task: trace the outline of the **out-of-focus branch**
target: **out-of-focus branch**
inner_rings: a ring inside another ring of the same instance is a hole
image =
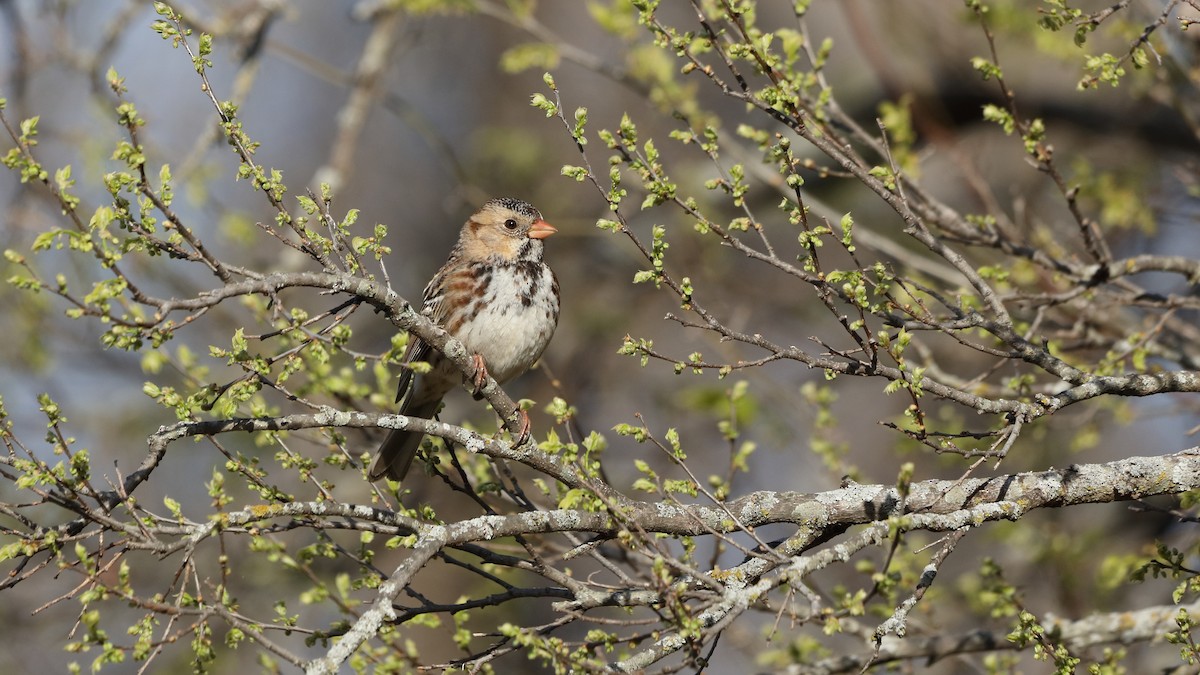
[[[402,24],[403,16],[397,7],[372,13],[373,28],[365,42],[352,80],[353,84],[349,96],[337,115],[337,133],[331,143],[329,160],[315,172],[312,189],[317,190],[321,184],[328,184],[335,193],[345,182],[352,168],[360,137],[373,104],[379,96],[396,42],[396,34]]]
[[[809,665],[788,667],[784,672],[794,675],[818,675],[857,672],[870,665],[907,661],[920,662],[927,666],[945,658],[976,652],[1006,651],[1020,649],[1015,642],[1008,640],[1005,633],[978,630],[966,633],[923,636],[911,635],[905,638],[889,637],[884,639],[877,654],[844,654]],[[1127,645],[1159,639],[1167,632],[1177,629],[1176,619],[1182,611],[1194,616],[1200,613],[1200,602],[1187,605],[1160,606],[1126,612],[1099,613],[1076,621],[1047,615],[1043,621],[1056,640],[1076,653],[1092,647],[1118,644]]]

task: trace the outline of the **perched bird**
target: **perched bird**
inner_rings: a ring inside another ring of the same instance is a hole
[[[477,372],[474,382],[477,395],[487,372],[501,384],[525,372],[535,363],[549,343],[556,327],[560,307],[558,282],[552,270],[543,261],[543,240],[558,231],[544,220],[539,211],[526,202],[511,198],[496,198],[485,203],[465,224],[449,258],[424,289],[424,313],[473,353]],[[412,369],[402,369],[397,396],[403,415],[429,419],[436,413],[444,396],[464,380],[460,370],[442,355],[416,336],[411,337],[403,360],[405,364],[420,360],[430,364],[430,371],[415,378]],[[385,476],[402,481],[414,458],[424,434],[393,429],[382,445],[368,475],[373,482]],[[521,439],[528,438],[529,418],[523,411]]]

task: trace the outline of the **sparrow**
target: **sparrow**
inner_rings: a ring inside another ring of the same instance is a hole
[[[477,397],[489,373],[501,385],[527,371],[543,353],[555,330],[560,309],[559,286],[554,272],[543,261],[544,239],[558,231],[528,202],[511,198],[496,198],[487,202],[467,220],[448,259],[424,289],[423,313],[464,345],[476,362],[475,393]],[[397,393],[402,415],[430,419],[436,414],[444,397],[464,380],[460,369],[414,334],[402,359],[405,365],[419,360],[429,364],[430,371],[415,376],[411,367],[402,369]],[[419,432],[392,430],[381,446],[367,476],[373,482],[385,476],[398,481],[403,479],[414,459],[424,435]],[[529,417],[523,410],[518,445],[528,439]]]

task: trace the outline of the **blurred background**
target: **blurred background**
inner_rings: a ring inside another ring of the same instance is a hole
[[[609,2],[474,2],[472,11],[433,12],[385,10],[385,2],[292,0],[173,3],[196,27],[217,36],[210,77],[217,98],[237,101],[245,131],[260,144],[257,161],[282,171],[291,198],[324,182],[333,186],[335,215],[359,208],[358,231],[385,223],[393,253],[384,261],[394,288],[412,301],[443,261],[467,215],[490,196],[515,196],[533,203],[560,232],[547,243],[547,258],[562,283],[563,315],[543,366],[507,388],[513,396],[536,399],[535,431],[550,424],[540,408],[557,394],[577,407],[579,429],[607,434],[606,473],[619,488],[637,478],[631,459],[642,458],[665,470],[669,464],[649,448],[609,432],[614,424],[644,422],[653,430],[678,427],[696,474],[724,473],[731,446],[718,431],[734,381],[749,383],[738,431],[758,446],[748,472],[734,478],[737,494],[763,489],[812,492],[835,488],[845,472],[862,482],[892,483],[903,462],[918,462],[918,479],[960,476],[965,461],[929,455],[878,422],[895,420],[909,402],[875,381],[842,379],[829,409],[838,423],[814,427],[821,408],[805,385],[825,378],[788,361],[719,379],[617,354],[625,335],[648,339],[679,359],[698,349],[714,361],[762,356],[663,319],[679,305],[670,295],[631,279],[645,264],[627,240],[595,228],[607,207],[593,187],[560,175],[560,167],[582,161],[563,124],[529,105],[533,93],[550,94],[542,73],[552,71],[566,111],[587,107],[590,131],[615,128],[625,113],[660,144],[675,179],[714,213],[734,213],[701,186],[718,172],[703,156],[668,143],[673,103],[694,99],[697,117],[717,121],[727,161],[760,162],[756,147],[735,133],[747,112],[696,77],[682,78],[678,101],[647,101],[646,87],[671,77],[680,66],[648,46],[649,35],[606,15]],[[214,114],[187,55],[149,29],[156,16],[147,2],[0,1],[0,89],[10,121],[40,116],[38,156],[49,167],[71,164],[86,211],[107,199],[100,179],[121,136],[104,73],[115,67],[146,124],[141,136],[152,165],[169,162],[181,188],[176,208],[220,258],[261,271],[305,269],[309,262],[265,242],[252,223],[274,217],[261,195],[233,179],[238,161],[216,132]],[[1060,193],[1025,161],[1020,143],[980,117],[981,106],[997,100],[994,83],[982,81],[969,59],[989,53],[987,41],[959,2],[815,2],[806,19],[812,39],[834,43],[825,75],[840,105],[871,129],[885,102],[905,99],[911,111],[921,183],[938,198],[967,213],[1002,212],[1023,227],[1069,233],[1072,226]],[[1200,256],[1195,88],[1174,86],[1197,72],[1195,37],[1174,30],[1160,63],[1117,87],[1078,90],[1082,58],[1065,36],[1037,30],[1022,3],[997,3],[992,14],[1006,77],[1025,115],[1045,118],[1058,156],[1081,184],[1081,203],[1104,218],[1114,250]],[[66,320],[60,302],[0,288],[1,393],[14,425],[31,439],[44,433],[36,395],[46,391],[61,405],[98,471],[140,460],[147,433],[175,418],[141,393],[144,380],[170,381],[171,374],[146,374],[140,355],[102,349],[96,323]],[[1035,528],[991,527],[990,535],[1007,542],[988,551],[1029,588],[1030,608],[1070,616],[1087,608],[1123,607],[1128,588],[1096,589],[1092,565],[1113,548],[1130,551],[1162,534],[1167,520],[1112,506],[1031,515]],[[730,326],[808,348],[841,329],[808,288],[689,233],[691,225],[675,211],[636,212],[631,198],[627,215],[644,241],[655,223],[673,232],[668,266],[692,276],[707,305]],[[1002,467],[1012,471],[1175,451],[1194,444],[1195,405],[1157,398],[1143,403],[1081,407],[1069,425],[1028,428]],[[75,657],[60,650],[78,606],[70,601],[30,615],[69,586],[17,588],[3,605],[7,639],[0,643],[0,671],[59,672]],[[62,217],[45,193],[0,173],[0,248],[23,250]],[[834,223],[846,211],[865,229],[901,240],[897,215],[853,181],[814,175],[808,186],[816,214]],[[152,503],[164,494],[204,507],[206,481],[222,459],[179,443],[163,477],[140,498]],[[240,318],[230,313],[176,338],[203,359],[210,344],[226,345]],[[362,311],[353,319],[355,350],[386,352],[394,329],[378,317]],[[166,266],[138,270],[160,295],[195,293],[214,284],[212,278],[168,276]],[[740,626],[713,667],[723,673],[759,640],[752,626]],[[480,405],[456,395],[442,417],[494,423]],[[761,25],[795,25],[790,3],[760,3]],[[82,282],[96,273],[53,251],[42,258]],[[983,555],[964,550],[952,557],[945,579],[978,567]],[[778,194],[763,186],[749,197],[760,213],[777,215]],[[1154,22],[1163,5],[1135,2],[1127,20]],[[590,132],[589,161],[603,174],[608,153]],[[661,12],[690,30],[690,6],[679,2]],[[1169,602],[1169,591],[1142,587],[1144,605]],[[449,650],[446,634],[430,630],[428,650]],[[1188,293],[1176,277],[1163,278],[1156,291]],[[811,450],[815,441],[839,449],[836,463]],[[970,373],[979,363],[949,355],[946,364]],[[420,500],[439,501],[434,484],[414,487]],[[936,589],[946,597],[971,591],[965,582]],[[253,453],[250,440],[229,440]]]

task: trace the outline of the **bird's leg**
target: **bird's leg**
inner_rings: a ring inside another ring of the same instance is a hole
[[[518,431],[511,444],[511,448],[517,448],[525,444],[531,438],[531,422],[528,413],[524,410],[518,409],[517,412],[519,416]],[[492,438],[494,440],[499,438],[504,431],[503,422],[501,427]]]
[[[515,443],[515,447],[519,447],[523,445],[529,440],[531,433],[531,424],[529,416],[525,410],[519,410],[521,418],[520,427],[520,431],[517,439]]]
[[[476,353],[473,356],[475,367],[475,374],[473,378],[473,383],[474,387],[472,393],[474,400],[480,400],[482,397],[482,390],[488,377],[488,373],[484,359],[480,354]]]
[[[517,448],[523,445],[529,440],[531,433],[531,422],[528,414],[525,410],[517,409],[520,416],[519,427],[519,431],[515,439],[512,444],[512,448]]]

